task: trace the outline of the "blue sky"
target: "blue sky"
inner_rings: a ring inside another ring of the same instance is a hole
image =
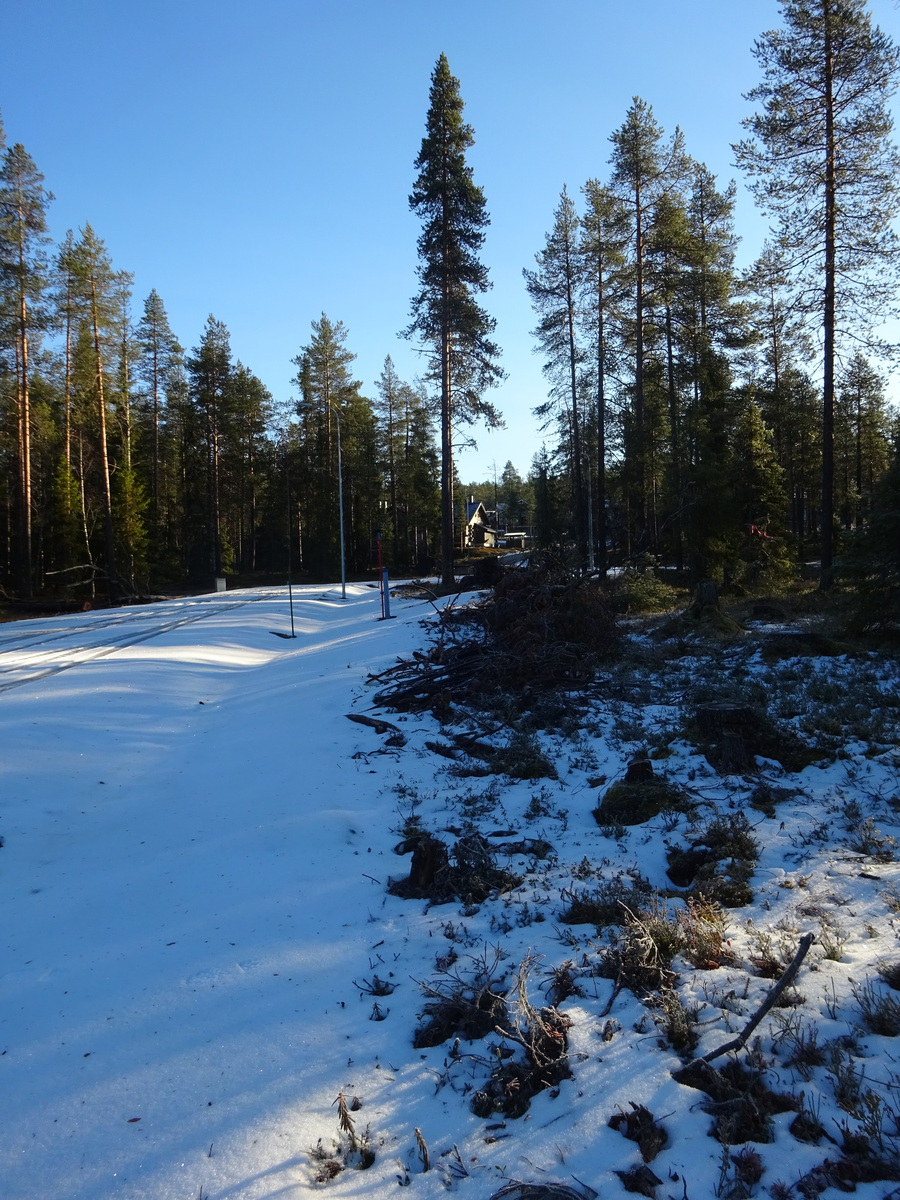
[[[463,479],[485,477],[511,459],[524,474],[542,439],[531,410],[544,398],[544,383],[529,333],[535,322],[523,285],[522,268],[533,265],[564,183],[573,196],[590,176],[606,177],[610,133],[620,125],[634,94],[648,101],[667,132],[683,127],[689,152],[726,181],[735,176],[730,148],[750,107],[740,96],[758,81],[752,39],[780,22],[777,0],[572,0],[555,10],[544,0],[352,0],[346,3],[299,0],[29,0],[6,11],[0,57],[0,104],[8,140],[25,144],[56,197],[49,214],[54,238],[89,221],[106,242],[116,267],[135,273],[135,315],[152,287],[161,294],[182,344],[196,346],[209,312],[228,325],[234,353],[282,400],[291,396],[292,358],[309,338],[310,322],[324,312],[347,325],[358,378],[371,396],[386,354],[409,380],[422,368],[412,345],[399,339],[414,289],[418,225],[408,206],[433,65],[442,50],[458,78],[477,141],[469,157],[492,218],[484,253],[494,286],[484,302],[494,317],[508,380],[489,397],[505,412],[505,431],[473,430],[479,446],[459,459]],[[754,258],[766,233],[764,224],[741,187],[736,215],[743,261]],[[872,0],[872,14],[885,31],[900,40],[900,14],[896,0]]]

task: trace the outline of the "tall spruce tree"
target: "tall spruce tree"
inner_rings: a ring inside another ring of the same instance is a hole
[[[348,434],[347,450],[350,446],[350,406],[359,396],[360,382],[353,379],[350,367],[356,356],[346,345],[348,331],[342,320],[333,322],[322,312],[320,319],[311,323],[312,337],[292,361],[299,368],[294,380],[299,389],[299,453],[296,465],[296,487],[301,499],[301,519],[304,532],[304,565],[333,572],[338,561],[340,535],[345,538],[345,553],[349,526],[346,518],[351,515],[349,484],[350,472],[338,472],[339,439],[342,458],[344,449],[343,434]],[[342,511],[345,517],[343,528],[339,522]]]
[[[136,336],[139,349],[138,374],[145,387],[145,406],[149,427],[150,461],[150,489],[152,500],[154,521],[158,525],[163,504],[163,436],[166,403],[178,380],[183,358],[183,351],[171,328],[164,304],[154,288],[144,302],[143,313],[137,325]]]
[[[216,576],[220,576],[225,568],[232,566],[231,549],[223,537],[222,508],[222,479],[223,445],[231,413],[231,394],[229,389],[233,368],[229,333],[225,325],[211,314],[207,320],[202,340],[187,360],[192,406],[199,419],[205,462],[205,502],[206,530],[204,558],[208,569]]]
[[[754,53],[763,74],[763,82],[746,96],[761,107],[743,123],[751,135],[734,147],[738,164],[752,176],[756,202],[773,217],[807,310],[819,319],[823,346],[821,570],[823,588],[831,582],[835,537],[834,430],[836,364],[842,334],[880,324],[892,304],[897,278],[898,240],[890,225],[900,206],[900,157],[890,140],[893,121],[887,104],[897,85],[900,57],[892,41],[873,24],[864,0],[781,0],[784,28],[766,32],[755,42]]]
[[[230,531],[229,540],[234,549],[235,565],[240,572],[251,573],[258,569],[258,538],[262,500],[274,467],[274,447],[267,435],[272,416],[272,396],[260,379],[238,360],[228,382],[228,397],[231,420],[225,462],[230,486],[226,497],[225,514]]]
[[[491,339],[496,324],[475,298],[490,288],[487,269],[478,257],[489,221],[483,191],[474,182],[472,169],[466,163],[466,151],[475,143],[472,127],[464,122],[459,82],[451,73],[446,56],[442,52],[432,73],[425,135],[415,164],[418,174],[408,203],[424,224],[418,242],[420,288],[412,302],[412,320],[404,335],[421,340],[430,350],[432,376],[440,382],[442,533],[442,581],[448,588],[453,582],[453,465],[454,425],[481,418],[490,427],[502,423],[498,411],[483,398],[483,391],[502,380],[498,347]]]
[[[398,536],[403,545],[403,563],[414,564],[418,570],[433,570],[431,564],[439,535],[441,521],[440,466],[434,431],[434,405],[430,403],[424,385],[420,383],[416,386],[404,386],[401,390],[403,439],[399,467],[399,484],[398,491],[400,528]]]
[[[439,494],[436,487],[436,455],[428,399],[423,387],[413,387],[398,377],[392,360],[389,354],[377,383],[378,396],[373,405],[377,420],[377,437],[382,475],[387,494],[385,501],[387,517],[382,529],[384,546],[388,561],[396,568],[405,568],[428,553],[428,541],[439,525]]]
[[[885,379],[858,350],[845,365],[838,379],[835,420],[836,504],[842,528],[860,528],[871,511],[875,484],[889,467],[891,446],[889,431],[890,422],[885,393]]]

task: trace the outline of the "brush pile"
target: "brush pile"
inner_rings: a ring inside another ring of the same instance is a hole
[[[399,711],[438,711],[452,701],[489,709],[500,695],[521,697],[526,703],[530,694],[581,688],[591,681],[599,661],[613,656],[620,644],[616,621],[607,591],[596,575],[577,574],[549,557],[524,568],[504,572],[488,595],[462,608],[452,606],[441,611],[431,648],[399,663],[372,681],[382,684],[374,703]]]

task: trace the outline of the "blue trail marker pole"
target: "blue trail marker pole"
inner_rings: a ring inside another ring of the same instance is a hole
[[[391,619],[390,607],[389,576],[388,570],[383,564],[381,531],[377,530],[376,534],[379,576],[379,585],[381,601],[381,620]]]

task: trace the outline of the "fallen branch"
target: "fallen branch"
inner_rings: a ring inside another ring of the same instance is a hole
[[[353,721],[370,727],[376,730],[378,734],[393,733],[400,733],[399,727],[389,722],[379,718],[374,718],[361,714],[351,713],[345,714],[347,718]]]
[[[702,1061],[707,1063],[728,1052],[742,1049],[750,1036],[763,1018],[773,1006],[781,995],[793,981],[813,941],[813,933],[807,933],[802,937],[797,951],[792,961],[779,979],[770,990],[759,1008],[738,1036],[717,1049],[702,1057]]]

